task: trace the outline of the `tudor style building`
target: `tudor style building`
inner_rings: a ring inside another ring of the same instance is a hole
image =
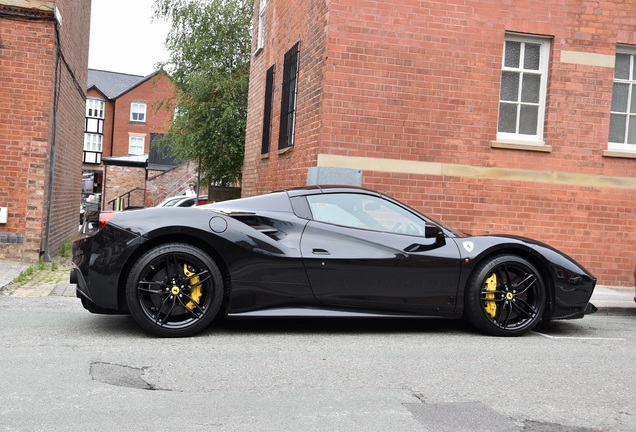
[[[253,43],[242,193],[248,195],[309,183],[353,183],[385,192],[459,229],[471,233],[514,233],[540,239],[574,256],[598,277],[601,284],[632,286],[636,252],[636,94],[636,3],[621,0],[556,2],[544,0],[501,2],[497,0],[418,2],[395,0],[372,2],[357,0],[256,0],[254,8]]]
[[[164,157],[152,143],[154,139],[164,134],[170,127],[175,112],[171,104],[177,89],[166,73],[159,70],[147,76],[142,76],[99,70],[89,69],[84,136],[83,159],[84,196],[94,193],[102,194],[102,207],[107,208],[139,207],[155,205],[167,196],[175,194],[184,189],[195,176],[193,163],[179,164],[169,157]]]

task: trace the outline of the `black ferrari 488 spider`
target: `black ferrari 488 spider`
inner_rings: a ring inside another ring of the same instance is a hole
[[[490,335],[515,336],[528,332],[541,320],[580,318],[596,310],[589,301],[597,280],[573,259],[547,245],[522,237],[493,235],[471,236],[459,233],[382,194],[364,189],[345,186],[310,186],[191,208],[152,208],[114,213],[96,212],[88,215],[73,248],[72,283],[77,283],[77,294],[86,310],[96,313],[130,313],[139,325],[151,333],[166,337],[190,336],[207,327],[218,316],[376,316],[465,318],[476,328]]]

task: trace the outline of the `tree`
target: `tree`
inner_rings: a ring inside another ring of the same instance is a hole
[[[209,184],[227,186],[240,181],[244,153],[244,149],[251,42],[251,24],[253,0],[156,0],[154,17],[170,20],[172,26],[166,40],[166,47],[169,53],[168,61],[161,65],[170,75],[179,89],[176,99],[176,112],[173,124],[163,140],[164,144],[169,143],[171,154],[183,160],[193,160],[200,163],[200,176]]]

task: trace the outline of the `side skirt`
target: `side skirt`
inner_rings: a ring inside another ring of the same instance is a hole
[[[346,318],[367,318],[371,317],[386,318],[461,318],[461,314],[452,313],[444,314],[434,314],[426,315],[408,314],[377,312],[367,311],[361,312],[330,309],[306,308],[274,308],[270,309],[238,313],[230,313],[226,316],[231,319],[249,318],[256,317],[323,317]]]

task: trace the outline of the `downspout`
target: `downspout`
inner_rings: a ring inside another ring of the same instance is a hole
[[[116,108],[116,99],[112,99],[113,105],[112,103],[113,109],[112,119],[111,126],[111,135],[110,152],[109,156],[112,157],[113,155],[114,142],[115,128]]]
[[[49,251],[49,245],[51,225],[51,221],[53,194],[53,184],[55,176],[55,161],[57,118],[57,106],[54,111],[53,124],[53,136],[50,160],[48,193],[47,214],[45,233],[44,247],[40,252],[40,257],[46,262],[51,262],[52,260]]]
[[[103,162],[103,158],[102,161],[103,165],[104,163],[104,172],[103,177],[102,192],[100,200],[99,209],[100,211],[105,210],[106,199],[107,181],[107,165]]]
[[[147,188],[148,184],[149,172],[149,153],[148,156],[146,160],[145,169],[144,189],[143,190],[143,206],[146,207]]]

